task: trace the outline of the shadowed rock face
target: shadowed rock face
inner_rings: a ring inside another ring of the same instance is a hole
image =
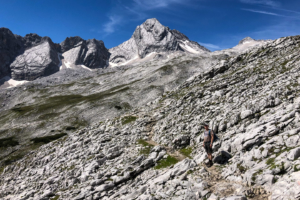
[[[109,58],[109,53],[105,46],[103,41],[101,41],[94,39],[90,39],[86,41],[87,49],[86,47],[87,51],[86,50],[85,56],[83,60],[83,64],[88,67],[91,68],[102,68],[106,66],[107,65],[107,61]]]
[[[109,57],[109,53],[105,46],[103,42],[95,39],[84,40],[77,36],[76,37],[72,37],[68,38],[64,41],[61,43],[61,47],[63,54],[63,56],[64,60],[73,64],[80,65],[84,65],[90,68],[101,68],[106,67],[106,64]]]
[[[81,37],[77,36],[73,37],[69,37],[71,38],[67,37],[60,45],[61,45],[62,54],[63,53],[75,47],[75,45],[76,45],[80,42],[84,41]]]
[[[9,29],[5,28],[0,28],[0,79],[4,77],[5,76],[10,76],[11,72],[9,65],[20,52],[22,51],[23,47],[21,40],[21,37],[17,35],[14,35]]]
[[[10,66],[12,71],[12,78],[16,80],[26,80],[31,81],[39,77],[47,76],[59,71],[59,65],[60,61],[59,60],[57,51],[53,43],[49,37],[42,38],[40,43],[26,50],[22,55],[18,56]]]
[[[31,33],[26,35],[24,36],[26,37],[22,38],[24,45],[25,48],[27,49],[38,44],[42,41],[42,37],[34,33]]]

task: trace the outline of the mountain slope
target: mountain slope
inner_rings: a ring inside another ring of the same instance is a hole
[[[195,74],[177,88],[150,102],[113,119],[108,119],[72,133],[65,137],[41,147],[14,164],[4,168],[0,181],[0,196],[4,199],[131,199],[208,199],[246,199],[252,197],[256,199],[300,199],[299,170],[300,160],[299,113],[300,101],[299,97],[300,35],[276,40],[237,56],[224,58],[217,62],[204,62],[206,69]],[[208,120],[211,128],[221,137],[214,145],[214,167],[209,170],[202,165],[206,158],[203,147],[202,131],[200,124]],[[188,158],[180,161],[173,155],[180,153]],[[171,67],[164,67],[162,73],[168,73]],[[160,146],[153,147],[157,142]]]

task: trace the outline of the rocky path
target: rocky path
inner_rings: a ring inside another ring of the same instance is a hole
[[[235,194],[240,192],[240,189],[242,189],[244,194],[252,200],[265,200],[269,199],[269,195],[264,189],[260,187],[256,187],[248,186],[242,183],[237,182],[229,181],[223,178],[221,174],[221,169],[220,165],[216,164],[209,168],[207,166],[203,165],[206,171],[206,173],[204,173],[204,179],[207,183],[209,192],[213,194],[218,197],[227,197]],[[212,197],[208,199],[213,199],[213,197]]]

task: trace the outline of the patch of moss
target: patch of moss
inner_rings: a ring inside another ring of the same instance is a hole
[[[238,165],[237,163],[237,167],[241,173],[243,173],[247,171],[247,169],[239,163]]]
[[[192,147],[187,147],[179,150],[180,152],[180,153],[189,158],[193,158],[189,155],[192,153],[193,149]]]
[[[166,168],[170,166],[175,165],[178,161],[177,159],[169,155],[168,156],[166,159],[161,159],[163,160],[158,161],[157,165],[153,168],[155,169],[159,169]]]
[[[40,120],[48,120],[56,117],[60,115],[60,113],[48,113],[41,115],[37,118]]]
[[[56,196],[50,199],[51,200],[58,200],[60,196],[61,195],[56,195]]]
[[[33,141],[35,143],[43,143],[45,144],[51,142],[60,138],[67,135],[67,133],[59,133],[61,134],[57,134],[43,137],[39,137],[31,139],[31,141]]]
[[[133,116],[126,116],[122,118],[121,121],[122,121],[122,125],[123,125],[136,121],[137,117]]]
[[[52,113],[53,110],[57,110],[66,107],[78,104],[82,102],[94,103],[96,102],[112,96],[118,93],[124,91],[126,91],[130,88],[126,86],[128,85],[121,85],[112,88],[106,91],[85,96],[83,95],[74,94],[68,95],[59,95],[47,98],[45,98],[41,104],[22,106],[24,107],[18,106],[17,106],[11,109],[14,113],[16,113],[21,116],[37,113]]]
[[[3,166],[4,167],[0,167],[0,176],[3,172],[5,167]]]
[[[142,147],[139,151],[140,154],[149,155],[151,150],[154,145],[152,145],[148,143],[144,140],[142,139],[140,139],[136,142],[142,146]]]
[[[3,147],[10,147],[10,146],[12,147],[20,144],[18,143],[20,142],[16,141],[13,137],[7,137],[9,138],[4,138],[0,139],[0,148]]]
[[[271,165],[274,164],[275,158],[269,158],[266,162],[267,165]]]
[[[257,176],[263,173],[263,171],[264,170],[260,169],[258,171],[253,174],[252,173],[251,181],[252,179],[252,183],[253,185],[256,180]]]
[[[9,157],[8,159],[4,160],[3,164],[5,165],[3,166],[6,166],[10,164],[23,158],[24,156],[22,153],[20,154],[14,155]]]

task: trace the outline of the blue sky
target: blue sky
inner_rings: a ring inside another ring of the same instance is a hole
[[[300,0],[237,0],[0,0],[0,27],[7,27],[14,33],[23,36],[29,33],[36,33],[42,36],[50,36],[54,42],[59,43],[69,36],[79,36],[85,39],[95,38],[104,41],[107,48],[116,46],[129,39],[137,26],[144,22],[148,18],[156,18],[164,25],[172,29],[176,29],[188,36],[192,40],[198,42],[213,51],[233,47],[243,38],[249,36],[255,39],[275,39],[280,37],[300,34]]]

